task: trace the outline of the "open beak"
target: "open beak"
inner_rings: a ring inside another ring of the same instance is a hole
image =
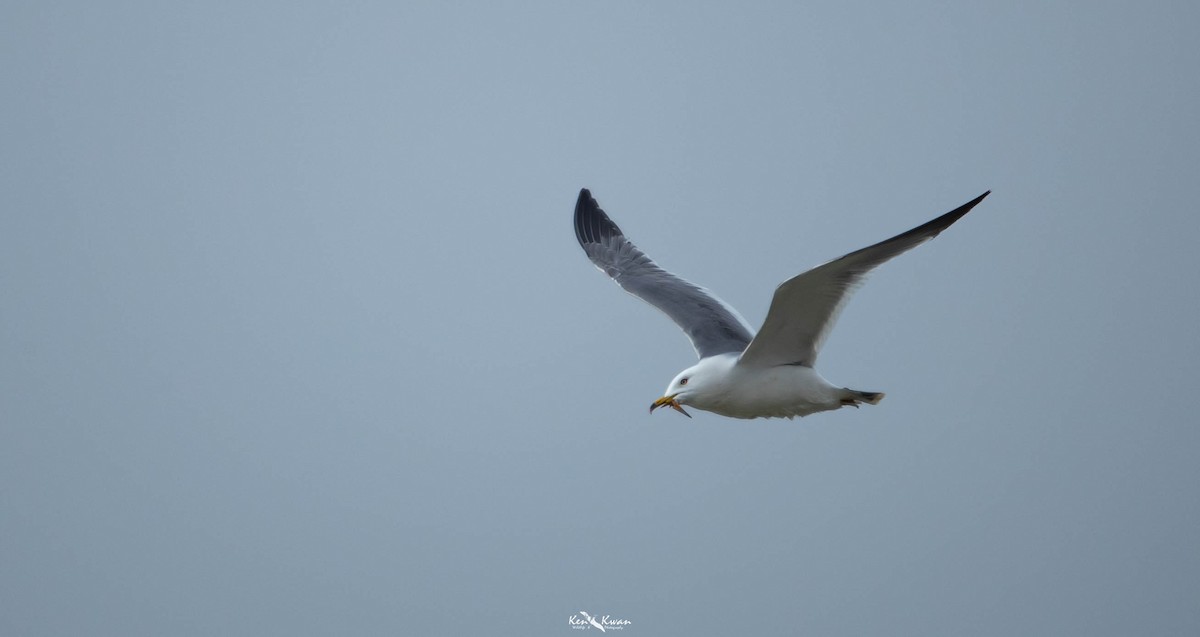
[[[690,414],[684,410],[682,406],[677,402],[674,396],[664,396],[655,400],[650,407],[651,414],[656,409],[660,407],[668,406],[690,418],[692,418]]]

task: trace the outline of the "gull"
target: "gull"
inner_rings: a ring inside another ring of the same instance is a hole
[[[884,397],[884,393],[855,390],[830,384],[814,368],[819,353],[845,303],[873,268],[931,239],[957,221],[990,194],[990,190],[940,217],[886,240],[842,256],[789,279],[776,288],[766,317],[757,335],[737,311],[706,290],[662,269],[625,236],[586,188],[580,191],[574,214],[575,235],[589,260],[623,289],[662,311],[687,334],[700,360],[674,377],[661,397],[652,402],[650,412],[665,405],[691,418],[684,405],[730,417],[743,419],[802,416],[864,403],[875,405]]]

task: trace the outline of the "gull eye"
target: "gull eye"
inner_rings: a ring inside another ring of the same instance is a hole
[[[688,378],[684,378],[680,380],[680,385],[683,386],[687,384],[688,382]]]

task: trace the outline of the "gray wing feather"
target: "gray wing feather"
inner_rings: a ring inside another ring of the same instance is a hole
[[[603,211],[587,189],[582,189],[575,208],[574,222],[577,239],[589,259],[626,291],[659,309],[674,321],[688,336],[700,358],[728,352],[742,352],[751,341],[754,334],[746,322],[737,312],[706,290],[663,270],[625,237],[620,229]]]
[[[988,195],[989,191],[971,201],[927,223],[889,239],[838,258],[790,279],[776,288],[765,323],[741,357],[739,365],[767,366],[787,364],[813,366],[820,350],[845,304],[870,271],[881,264],[933,238],[966,214]]]

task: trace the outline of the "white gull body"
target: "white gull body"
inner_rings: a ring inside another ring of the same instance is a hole
[[[687,415],[683,405],[735,418],[784,417],[791,418],[863,403],[878,404],[883,393],[858,391],[830,384],[813,368],[820,349],[848,298],[874,267],[938,235],[986,197],[990,191],[932,221],[894,237],[826,263],[784,282],[776,289],[767,317],[756,335],[738,313],[711,293],[660,268],[630,241],[600,207],[587,189],[580,191],[574,217],[577,240],[591,261],[625,290],[663,311],[685,331],[701,360],[678,374],[669,384],[663,396],[652,403],[650,411],[666,405]]]
[[[725,353],[704,358],[672,380],[664,395],[679,403],[728,417],[745,418],[802,416],[861,402],[876,403],[883,397],[882,393],[860,392],[834,386],[825,380],[815,369],[802,365],[782,365],[763,367],[739,366],[740,353]],[[659,399],[661,403],[653,406],[671,406],[670,400]],[[680,382],[685,378],[689,379],[685,385]]]

